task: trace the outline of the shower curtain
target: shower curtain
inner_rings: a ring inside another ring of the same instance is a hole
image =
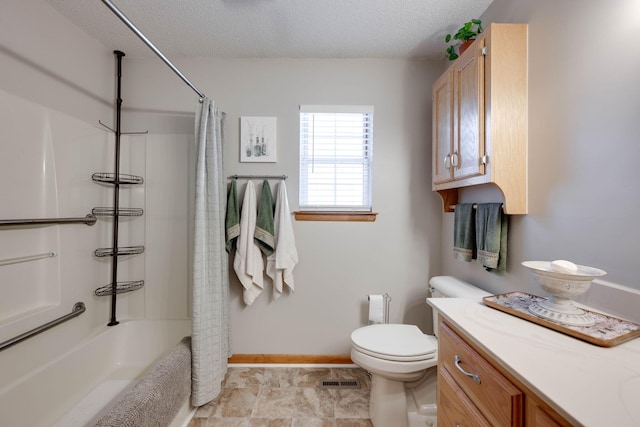
[[[195,132],[196,142],[196,168],[192,279],[193,288],[192,299],[192,405],[196,407],[204,405],[218,396],[221,390],[221,384],[227,369],[227,360],[230,355],[228,310],[229,292],[228,264],[225,242],[224,220],[226,199],[222,163],[223,114],[219,114],[213,101],[205,97],[196,110]]]

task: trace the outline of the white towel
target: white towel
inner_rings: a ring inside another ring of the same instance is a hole
[[[282,295],[283,289],[283,285],[287,285],[292,292],[294,291],[294,285],[293,270],[298,261],[298,257],[292,223],[287,196],[286,187],[283,179],[279,185],[274,218],[274,234],[276,239],[275,250],[267,259],[267,265],[266,272],[273,282],[273,296],[275,300]]]
[[[264,265],[261,252],[254,239],[257,213],[257,208],[255,188],[252,182],[248,181],[246,186],[241,213],[240,226],[240,233],[237,240],[236,247],[236,252],[233,265],[235,271],[243,287],[243,299],[246,305],[251,305],[263,289],[263,283]]]

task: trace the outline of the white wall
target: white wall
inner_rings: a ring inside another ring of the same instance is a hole
[[[4,90],[44,106],[52,108],[93,124],[99,119],[110,122],[113,114],[114,78],[114,62],[110,51],[76,27],[71,24],[43,1],[3,0],[0,4],[0,58],[2,62],[2,77],[0,85]]]
[[[443,271],[478,284],[495,293],[520,290],[541,294],[541,290],[534,286],[520,262],[527,260],[568,259],[580,264],[598,267],[608,272],[605,280],[640,289],[638,279],[640,267],[635,254],[640,235],[637,219],[640,215],[640,199],[637,187],[640,177],[637,160],[640,156],[640,99],[636,94],[640,78],[640,50],[626,45],[640,27],[640,4],[635,0],[600,1],[544,0],[535,2],[516,0],[495,0],[483,17],[483,22],[516,22],[529,24],[529,215],[511,217],[509,239],[508,273],[501,275],[486,272],[477,265],[455,261],[451,255],[453,214],[445,214],[442,221]],[[495,200],[499,196],[483,189],[463,191],[462,200],[468,202]]]
[[[103,47],[69,24],[45,3],[8,0],[0,3],[0,108],[3,112],[0,126],[1,188],[0,218],[83,217],[109,196],[90,181],[91,173],[104,168],[109,149],[107,133],[93,125],[99,118],[111,122],[112,111],[107,101],[112,95],[113,62]],[[0,292],[3,302],[0,317],[0,340],[5,340],[70,312],[75,302],[84,301],[88,310],[83,316],[0,353],[0,383],[5,384],[60,354],[107,321],[106,301],[100,310],[100,302],[92,298],[92,292],[109,276],[104,266],[92,259],[92,252],[106,231],[104,223],[92,227],[77,225],[10,229],[0,229],[0,258],[4,259],[53,251],[57,253],[56,257],[31,262],[0,266]]]
[[[257,59],[235,60],[175,59],[175,63],[199,89],[215,100],[226,114],[225,174],[288,174],[287,187],[292,211],[298,208],[298,105],[303,104],[370,104],[375,106],[373,200],[378,217],[375,223],[293,222],[300,259],[295,271],[296,291],[273,302],[270,285],[252,306],[245,308],[241,298],[241,286],[233,274],[231,312],[233,351],[237,353],[348,353],[350,331],[366,323],[366,295],[388,292],[392,297],[391,320],[411,322],[427,328],[429,313],[424,301],[428,279],[438,267],[440,201],[430,190],[430,131],[431,127],[430,86],[441,66],[418,61],[388,60],[363,60]],[[125,88],[131,118],[137,127],[152,126],[152,132],[171,133],[178,131],[191,132],[192,119],[184,117],[194,110],[198,97],[156,59],[134,59],[126,61],[127,82]],[[239,163],[239,120],[240,116],[273,116],[278,118],[278,163]],[[245,185],[241,180],[239,187],[241,197]]]
[[[0,219],[59,217],[84,217],[93,207],[112,206],[113,188],[91,182],[93,172],[114,172],[114,136],[97,122],[113,126],[115,93],[115,61],[113,53],[64,19],[44,1],[3,0],[0,4],[0,192]],[[85,337],[107,324],[110,314],[109,297],[96,297],[93,290],[111,281],[110,259],[92,256],[95,248],[111,247],[112,220],[100,218],[95,226],[73,225],[0,229],[0,260],[54,251],[57,257],[0,266],[0,341],[6,340],[70,312],[75,302],[83,301],[87,311],[81,316],[0,353],[0,384],[7,384],[67,350]],[[152,212],[148,216],[121,220],[120,246],[151,244],[151,250],[140,256],[123,258],[119,265],[119,280],[149,279],[152,285],[118,298],[118,320],[134,317],[163,318],[185,318],[189,317],[186,278],[188,156],[175,153],[174,146],[184,147],[190,139],[184,136],[166,137],[140,135],[122,137],[122,172],[145,176],[146,184],[137,189],[122,189],[121,207],[142,207]],[[175,195],[170,201],[163,199],[166,188]],[[168,177],[165,170],[182,170],[176,176]],[[152,144],[163,148],[147,153],[147,147]],[[124,123],[123,131],[133,130]]]

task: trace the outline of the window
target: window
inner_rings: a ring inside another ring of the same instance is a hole
[[[362,212],[372,212],[371,190],[371,174],[373,147],[373,106],[334,106],[300,105],[300,187],[299,202],[301,211]]]

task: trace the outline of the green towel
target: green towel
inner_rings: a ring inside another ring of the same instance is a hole
[[[274,205],[273,198],[269,182],[265,179],[262,186],[262,193],[258,208],[254,238],[255,242],[262,252],[268,256],[272,254],[275,248],[274,225]]]
[[[454,246],[453,244],[454,257],[459,260],[469,262],[476,257],[475,234],[475,211],[472,204],[467,203],[465,204],[457,204],[455,208],[454,219]]]
[[[478,261],[489,271],[496,270],[502,272],[506,271],[507,246],[508,216],[503,213],[502,207],[501,203],[478,204],[476,211],[476,238]]]
[[[240,233],[239,220],[240,222],[239,206],[237,200],[236,178],[231,181],[231,182],[228,194],[226,211],[225,226],[226,241],[225,248],[228,253],[230,253]]]

